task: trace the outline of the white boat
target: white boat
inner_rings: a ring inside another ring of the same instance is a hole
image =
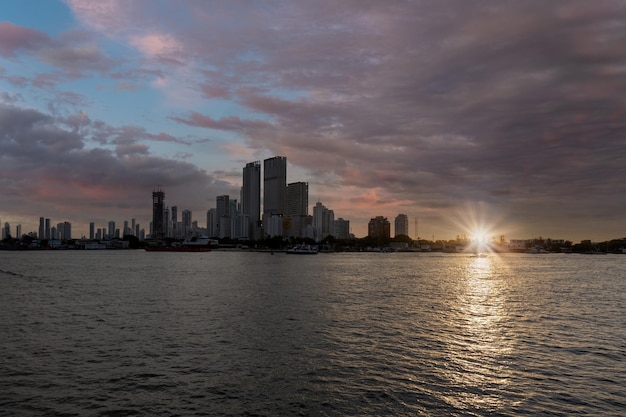
[[[301,245],[296,245],[286,250],[287,255],[288,254],[317,254],[319,251],[318,246],[299,244]]]

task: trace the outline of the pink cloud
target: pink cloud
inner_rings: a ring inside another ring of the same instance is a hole
[[[17,50],[30,50],[39,48],[51,42],[50,38],[45,34],[39,31],[34,30],[15,25],[9,22],[0,22],[0,55],[7,57],[14,57]]]

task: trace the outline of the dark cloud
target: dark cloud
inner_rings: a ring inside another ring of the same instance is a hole
[[[111,209],[123,201],[125,208],[124,213],[130,216],[142,218],[146,227],[150,216],[150,191],[158,185],[168,191],[168,197],[191,209],[206,211],[206,198],[197,195],[216,195],[235,191],[226,183],[220,181],[192,164],[151,155],[146,146],[134,140],[123,140],[125,134],[132,138],[131,132],[146,136],[145,130],[131,128],[111,129],[119,133],[110,143],[118,143],[114,150],[87,147],[84,133],[86,126],[97,125],[103,131],[106,125],[90,122],[86,115],[75,115],[62,122],[35,110],[0,104],[0,189],[3,193],[3,210],[30,216],[34,219],[42,215],[74,219],[77,224],[83,225],[91,219],[103,219],[116,217],[123,214]],[[67,130],[61,128],[62,124],[72,125],[75,129]]]

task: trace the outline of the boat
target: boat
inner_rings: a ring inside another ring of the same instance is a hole
[[[218,247],[218,241],[210,239],[206,237],[199,237],[186,240],[180,243],[175,243],[169,246],[163,245],[146,246],[144,251],[163,252],[208,252]]]
[[[319,250],[317,246],[301,244],[300,245],[296,245],[286,250],[285,253],[290,254],[306,254],[313,255],[318,254]]]

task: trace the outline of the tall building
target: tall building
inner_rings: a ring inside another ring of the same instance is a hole
[[[95,236],[95,226],[94,222],[90,222],[89,225],[89,238],[90,240],[94,240]]]
[[[320,202],[317,202],[313,209],[313,227],[315,231],[315,239],[319,241],[330,235],[333,235],[334,231],[334,211],[327,208]]]
[[[380,216],[371,219],[368,224],[368,236],[373,238],[390,239],[390,223],[386,217]]]
[[[230,197],[227,195],[216,196],[216,233],[219,238],[231,237],[230,234],[230,211],[231,207],[230,202]]]
[[[115,233],[116,227],[115,221],[109,221],[108,226],[108,238],[111,239],[115,237]]]
[[[261,165],[259,161],[255,161],[247,164],[243,169],[243,183],[241,193],[241,202],[242,228],[241,237],[256,240],[262,238],[260,225],[261,215]]]
[[[409,236],[409,219],[407,215],[403,214],[398,214],[395,219],[394,223],[395,237],[402,235]]]
[[[23,238],[22,237],[22,225],[20,224],[16,226],[16,233],[15,237],[19,239]]]
[[[217,237],[218,236],[216,227],[217,225],[217,220],[216,222],[217,214],[217,210],[214,208],[212,208],[207,211],[207,236],[213,238]]]
[[[180,236],[181,232],[181,231],[176,229],[179,227],[178,222],[178,213],[177,206],[172,206],[171,209],[171,221],[172,235],[174,238],[178,238]]]
[[[350,224],[349,220],[344,220],[343,218],[339,218],[334,221],[334,236],[338,239],[350,239]]]
[[[152,239],[161,239],[165,237],[166,230],[164,227],[164,210],[165,208],[164,203],[165,197],[164,192],[159,189],[152,192],[152,204],[153,208],[152,225]]]
[[[45,221],[45,237],[43,237],[47,240],[50,240],[51,238],[51,222],[49,218],[46,218]]]
[[[42,217],[40,217],[39,222],[39,232],[38,237],[40,240],[45,239],[45,227],[44,218]]]
[[[281,216],[285,214],[286,208],[286,181],[287,161],[286,157],[280,156],[276,156],[271,158],[264,160],[263,205],[263,217],[264,231],[266,235],[270,235],[269,230],[270,229],[269,220],[273,215],[277,215]],[[272,233],[277,233],[274,227]]]
[[[59,222],[57,231],[59,235],[59,239],[66,240],[70,240],[72,239],[71,232],[71,223],[67,222],[60,223]]]
[[[308,182],[296,182],[287,185],[286,223],[284,234],[286,236],[302,237],[304,234],[304,229],[307,223],[308,213]]]
[[[182,211],[182,233],[185,238],[191,237],[192,233],[192,213],[191,211],[186,209]]]

